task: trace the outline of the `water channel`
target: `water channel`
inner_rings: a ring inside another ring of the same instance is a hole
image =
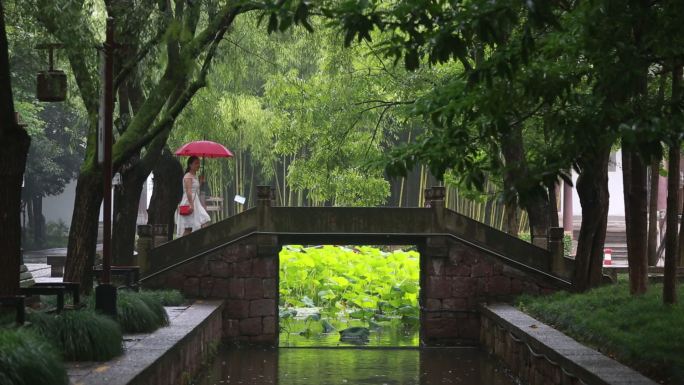
[[[477,348],[296,348],[226,348],[221,350],[215,359],[195,385],[244,384],[310,385],[315,384],[364,385],[421,385],[452,384],[475,385],[512,385],[516,382],[503,371],[496,361]]]

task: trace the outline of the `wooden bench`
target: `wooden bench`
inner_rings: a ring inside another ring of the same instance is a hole
[[[41,282],[29,287],[20,288],[20,293],[27,296],[36,295],[52,295],[57,296],[57,305],[56,312],[59,313],[64,310],[65,306],[64,297],[65,293],[70,293],[72,297],[74,309],[75,308],[81,307],[80,298],[80,284],[71,282]]]
[[[48,255],[46,258],[46,262],[51,268],[51,277],[63,277],[64,273],[64,268],[66,259],[66,255]]]
[[[16,313],[15,319],[17,324],[21,325],[25,323],[25,297],[21,295],[17,296],[0,296],[0,307],[12,307],[15,309]]]
[[[129,288],[139,292],[139,266],[111,266],[110,271],[111,277],[124,277],[125,281],[125,285],[118,288]],[[98,284],[101,282],[103,272],[103,268],[100,266],[92,268]]]

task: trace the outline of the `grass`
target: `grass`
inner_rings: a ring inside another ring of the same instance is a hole
[[[79,310],[77,311],[67,311],[57,315],[48,314],[40,312],[28,312],[28,319],[31,323],[30,328],[49,341],[62,352],[65,359],[71,361],[105,361],[122,354],[122,337],[121,330],[115,321],[106,316],[98,314],[91,310]]]
[[[178,306],[182,305],[185,301],[185,299],[181,293],[177,290],[144,290],[140,293],[157,298],[160,303],[164,306]]]
[[[64,365],[55,349],[47,342],[30,331],[20,328],[18,329],[0,329],[0,385],[65,385],[69,382]]]
[[[606,286],[581,294],[574,294],[559,292],[549,296],[542,297],[520,296],[517,307],[546,323],[550,324],[572,337],[597,349],[621,362],[665,383],[678,384],[684,383],[684,305],[666,306],[662,305],[662,284],[652,285],[648,293],[640,297],[631,297],[626,281],[614,285]],[[678,293],[680,300],[684,299],[684,287],[680,286]]]
[[[139,293],[127,291],[122,291],[118,293],[117,301],[118,321],[124,332],[131,333],[144,333],[151,332],[162,326],[168,325],[168,317],[160,300],[157,296],[144,292]]]

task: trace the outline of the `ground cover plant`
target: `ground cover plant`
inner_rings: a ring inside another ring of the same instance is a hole
[[[389,329],[415,330],[418,324],[419,256],[418,252],[397,250],[389,252],[369,246],[346,247],[325,245],[312,247],[294,246],[285,246],[280,254],[280,323],[282,331],[288,334],[297,333],[306,336],[332,332],[352,327],[364,327],[374,331]]]
[[[65,385],[69,382],[64,365],[56,349],[43,338],[24,328],[8,329],[0,328],[0,385]]]
[[[181,293],[177,290],[144,290],[140,292],[144,295],[149,296],[156,298],[160,302],[162,306],[178,306],[182,305],[185,301],[185,299]]]
[[[108,360],[121,354],[123,350],[121,329],[117,323],[109,317],[99,314],[92,310],[83,309],[81,310],[65,311],[60,314],[52,314],[32,311],[27,314],[31,329],[55,346],[65,359],[69,361],[103,361]]]
[[[163,306],[160,298],[148,292],[119,291],[117,299],[117,303],[118,321],[123,331],[129,333],[140,333],[151,332],[163,326],[167,326],[169,322],[168,316]]]
[[[619,282],[618,284],[601,287],[582,294],[575,294],[560,292],[545,297],[520,296],[517,307],[544,322],[552,325],[565,333],[642,372],[648,376],[670,384],[684,384],[684,304],[666,306],[662,304],[662,284],[654,284],[644,296],[630,296],[628,282]],[[679,297],[684,296],[684,287],[679,286]]]

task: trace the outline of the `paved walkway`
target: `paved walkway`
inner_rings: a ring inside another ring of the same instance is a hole
[[[167,307],[165,308],[169,316],[170,324],[168,327],[160,329],[152,333],[130,334],[124,335],[124,354],[112,360],[112,362],[67,362],[67,370],[71,383],[77,385],[86,384],[91,381],[84,380],[94,373],[101,373],[111,368],[114,362],[119,362],[126,361],[127,356],[130,352],[145,347],[145,340],[162,331],[167,332],[177,326],[176,318],[182,314],[190,306],[180,306],[178,307]]]

